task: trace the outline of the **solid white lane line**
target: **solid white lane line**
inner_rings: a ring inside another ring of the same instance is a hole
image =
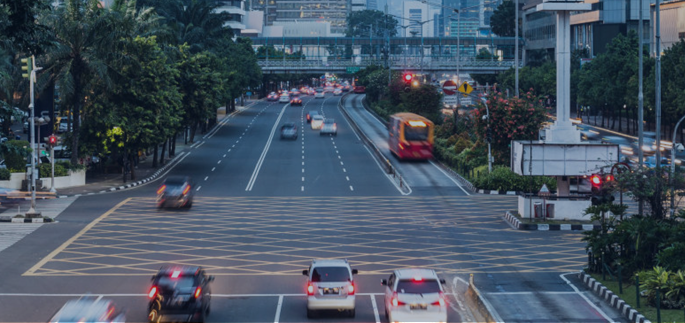
[[[599,308],[581,292],[567,279],[563,276],[570,274],[576,274],[574,273],[568,273],[564,274],[560,274],[560,277],[582,298],[587,302],[587,304],[594,308],[603,318],[609,322],[614,322],[612,319]]]
[[[375,297],[374,295],[370,295],[371,300],[374,313],[375,322],[378,323],[380,323],[380,318],[377,305],[376,302]]]
[[[197,191],[199,191],[201,187],[202,186],[198,186],[196,190]]]
[[[467,195],[472,195],[468,192],[462,187],[460,183],[459,183],[448,174],[440,167],[437,165],[431,160],[429,160],[430,163],[441,172],[454,183]]]
[[[276,121],[273,126],[269,137],[261,155],[255,167],[255,168],[246,188],[246,191],[251,191],[253,187],[258,175],[262,165],[270,147],[272,141],[281,119],[289,104],[283,105],[283,107]]]
[[[279,295],[279,297],[276,312],[275,316],[274,323],[279,323],[280,315],[283,302],[283,295]]]
[[[211,171],[213,171],[211,172],[215,171],[216,167],[213,167]]]
[[[97,302],[99,301],[105,296],[102,295],[98,296],[98,298],[94,301]]]
[[[204,180],[207,181],[208,177],[207,175]]]
[[[354,191],[353,186],[349,185],[351,186],[349,186],[351,191]]]
[[[199,143],[195,148],[198,148],[206,142],[203,141],[201,143],[200,141],[200,145]]]

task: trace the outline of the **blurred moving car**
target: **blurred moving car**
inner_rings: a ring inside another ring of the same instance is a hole
[[[317,87],[316,92],[314,96],[316,98],[324,98],[325,96],[325,91],[323,89],[319,88],[318,89]]]
[[[277,101],[279,98],[279,94],[276,93],[276,92],[272,92],[267,96],[267,100],[270,101]]]
[[[299,95],[300,93],[300,91],[298,89],[294,88],[290,90],[290,95],[295,96]]]
[[[339,88],[338,88],[334,90],[333,94],[334,96],[338,96],[342,95],[342,90]]]
[[[293,97],[290,102],[291,106],[302,106],[302,99],[298,97]]]
[[[175,315],[187,315],[188,319],[197,322],[204,322],[206,317],[210,312],[211,291],[209,283],[214,281],[214,277],[206,275],[203,267],[193,266],[183,266],[167,265],[160,268],[157,274],[152,276],[152,285],[148,293],[149,302],[148,307],[148,318],[149,322],[158,322],[162,316]]]
[[[59,133],[63,133],[67,131],[68,131],[69,119],[65,117],[66,118],[61,118],[60,123],[59,121],[58,131]]]
[[[321,125],[320,135],[329,134],[333,134],[331,135],[337,136],[337,124],[336,124],[334,119],[329,118],[325,118],[323,122],[322,127]]]
[[[347,259],[321,259],[319,260],[313,260],[308,270],[303,270],[302,274],[308,277],[306,286],[307,296],[307,318],[315,317],[316,311],[323,310],[330,310],[345,311],[348,317],[355,317],[355,297],[356,289],[354,277],[358,272],[356,269],[351,269]]]
[[[316,110],[311,110],[313,111],[309,111],[306,116],[307,122],[307,123],[311,123],[312,119],[315,115],[319,115],[319,112]]]
[[[297,139],[298,134],[297,131],[297,126],[293,123],[286,123],[282,125],[281,130],[281,139]]]
[[[315,115],[312,117],[311,124],[311,129],[318,130],[316,129],[321,129],[322,125],[323,125],[324,117],[320,115]]]
[[[381,280],[381,284],[386,286],[385,293],[385,315],[389,322],[447,322],[447,302],[443,293],[443,289],[444,279],[439,279],[434,270],[430,269],[408,268],[410,269],[400,269],[393,272],[387,280]]]
[[[57,311],[49,321],[50,323],[67,322],[81,322],[85,323],[94,322],[126,322],[125,312],[116,305],[113,301],[105,299],[99,299],[92,296],[86,296],[79,299],[67,301],[61,309]]]
[[[365,87],[363,86],[355,86],[354,90],[353,91],[354,93],[361,94],[365,93]]]
[[[188,208],[192,207],[194,195],[194,184],[191,178],[187,176],[171,176],[166,178],[157,191],[157,207],[160,209],[165,207]]]
[[[281,103],[290,103],[290,97],[288,95],[284,94],[282,95],[281,95],[278,102]]]
[[[656,156],[651,156],[646,158],[644,163],[646,167],[651,168],[656,168]],[[670,161],[669,159],[665,157],[661,157],[660,167],[670,167]]]

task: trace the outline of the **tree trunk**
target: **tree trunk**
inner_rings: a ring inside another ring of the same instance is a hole
[[[172,149],[173,137],[170,137],[168,140],[168,156],[170,160],[173,156]]]
[[[166,150],[166,140],[165,140],[162,145],[162,148],[160,158],[160,166],[164,166],[165,164],[165,157],[164,157]]]
[[[72,149],[71,162],[73,166],[78,164],[79,151],[78,149],[79,141],[80,119],[80,111],[82,95],[81,90],[81,75],[78,69],[78,66],[72,66],[72,71],[74,79],[74,105],[72,113],[73,117],[72,131],[72,142],[71,151]]]
[[[197,127],[197,123],[193,123],[192,127],[191,125],[190,137],[190,141],[188,142],[192,143],[194,142],[194,138],[196,133]]]
[[[135,173],[135,163],[134,165],[135,160],[137,157],[137,153],[133,154],[130,154],[129,157],[130,160],[129,160],[131,179],[133,182],[136,178]]]
[[[178,133],[174,133],[172,136],[172,140],[171,144],[172,144],[170,148],[171,156],[175,156],[176,152],[176,143],[178,135]]]
[[[158,146],[157,143],[154,147],[153,151],[153,155],[152,168],[156,168],[157,167],[158,157]]]
[[[622,116],[622,110],[619,106],[618,117],[619,121],[618,130],[620,132],[622,132],[622,125],[623,121]]]

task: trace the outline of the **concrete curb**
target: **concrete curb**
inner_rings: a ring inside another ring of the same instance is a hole
[[[550,231],[579,231],[598,230],[602,229],[600,225],[584,224],[546,224],[538,223],[536,224],[524,223],[509,211],[506,211],[503,218],[518,230],[527,230]]]
[[[16,218],[4,217],[0,217],[0,223],[48,223],[53,222],[55,221],[51,218]]]
[[[626,318],[632,322],[637,323],[651,323],[651,321],[647,320],[644,316],[634,309],[623,300],[621,299],[615,294],[589,275],[583,271],[579,271],[578,276],[587,287],[591,289],[594,293],[608,302],[610,306],[616,309]]]
[[[465,298],[468,308],[471,309],[474,315],[477,322],[504,322],[489,302],[482,295],[475,285],[473,277],[473,274],[471,274],[469,280],[468,287],[465,294]]]
[[[492,195],[515,195],[518,193],[515,191],[505,191],[489,190],[485,190],[481,189],[476,191],[481,194]]]

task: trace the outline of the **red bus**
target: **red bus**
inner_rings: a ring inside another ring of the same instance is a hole
[[[389,129],[389,147],[392,153],[396,155],[399,159],[412,159],[425,160],[433,158],[434,132],[434,124],[428,119],[419,115],[411,113],[398,113],[390,116]]]

